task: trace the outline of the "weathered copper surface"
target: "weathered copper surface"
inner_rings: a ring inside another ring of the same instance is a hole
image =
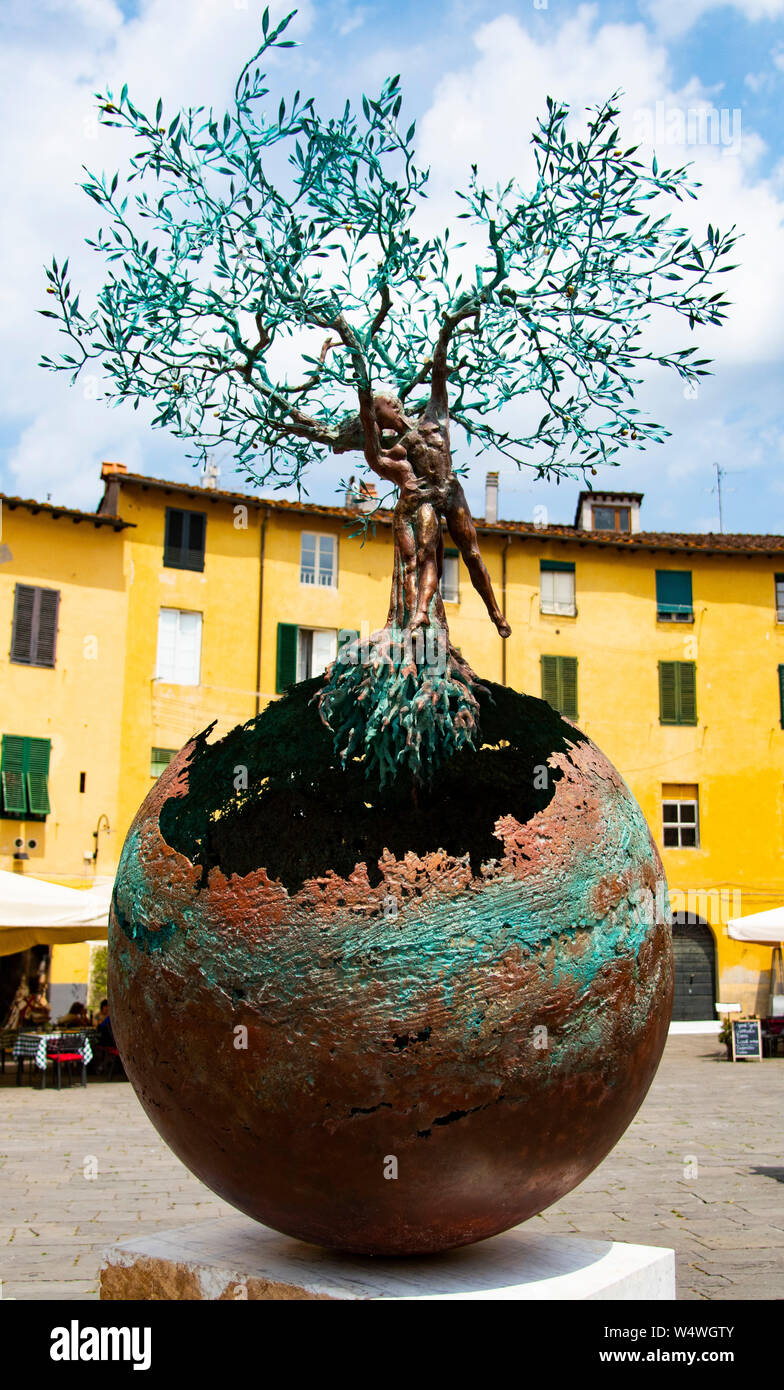
[[[358,774],[329,769],[330,742],[310,702],[313,681],[219,744],[189,743],[152,790],[129,832],[118,873],[110,930],[110,989],[113,1026],[129,1077],[153,1123],[186,1165],[227,1200],[272,1228],[328,1246],[376,1254],[434,1251],[488,1237],[539,1212],[578,1184],[614,1146],[645,1096],[664,1046],[673,992],[669,928],[654,921],[653,894],[662,866],[640,811],[618,774],[592,743],[541,703],[492,686],[482,714],[485,741],[510,745],[460,753],[433,784],[428,805],[405,803],[400,787],[372,794]],[[238,798],[229,778],[242,761],[249,767],[249,792]]]

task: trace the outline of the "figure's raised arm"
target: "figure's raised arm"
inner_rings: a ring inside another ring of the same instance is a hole
[[[474,294],[463,296],[452,311],[445,312],[433,356],[431,374],[431,391],[428,413],[442,422],[448,421],[449,415],[448,390],[449,367],[448,362],[448,352],[452,337],[463,321],[469,318],[477,318],[481,306]]]
[[[359,412],[363,433],[365,458],[370,468],[380,476],[393,483],[399,488],[416,486],[416,475],[408,459],[405,445],[399,440],[387,449],[382,448],[381,427],[386,426],[397,434],[405,433],[406,424],[399,401],[384,396],[374,397],[369,391],[359,390],[360,408]]]

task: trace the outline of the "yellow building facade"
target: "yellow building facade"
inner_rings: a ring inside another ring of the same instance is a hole
[[[104,495],[95,516],[6,499],[4,535],[10,556],[0,562],[0,613],[12,646],[0,646],[3,685],[0,731],[51,739],[50,812],[36,822],[0,819],[0,865],[73,884],[113,870],[131,817],[168,759],[192,734],[216,720],[218,733],[252,717],[291,680],[315,674],[332,658],[341,630],[367,634],[384,623],[389,599],[392,552],[390,515],[379,512],[363,541],[356,507],[324,507],[157,480],[105,464]],[[641,498],[635,494],[581,494],[573,525],[478,521],[483,556],[514,635],[504,644],[492,626],[462,564],[447,551],[445,594],[452,638],[481,675],[551,700],[607,752],[639,800],[662,854],[676,917],[677,1018],[713,1017],[714,1000],[739,1003],[745,1013],[767,1014],[771,949],[730,941],[726,921],[784,903],[781,844],[784,833],[784,537],[652,534],[641,529]],[[15,590],[19,584],[60,590],[56,663],[51,669],[12,662]],[[78,980],[78,948],[56,948],[51,977]],[[100,835],[97,870],[85,858],[99,815],[109,817],[111,836]],[[14,844],[38,840],[27,861],[13,860]]]
[[[72,888],[85,887],[114,872],[117,856],[121,726],[112,713],[122,704],[125,681],[128,552],[124,544],[126,524],[116,519],[14,498],[1,498],[0,505],[0,749],[1,766],[0,868],[55,881]],[[86,996],[89,953],[82,944],[59,947],[50,972],[55,1012],[73,995]]]

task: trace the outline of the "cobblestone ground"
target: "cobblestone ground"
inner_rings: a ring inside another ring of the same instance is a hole
[[[671,1037],[658,1076],[637,1118],[612,1154],[576,1191],[531,1223],[551,1231],[675,1248],[681,1299],[733,1299],[784,1298],[784,1059],[730,1066],[711,1037]],[[0,1227],[2,1296],[16,1299],[96,1298],[102,1253],[106,1245],[150,1231],[223,1215],[232,1211],[184,1168],[154,1132],[126,1082],[91,1080],[86,1088],[41,1091],[15,1086],[12,1069],[0,1079]]]

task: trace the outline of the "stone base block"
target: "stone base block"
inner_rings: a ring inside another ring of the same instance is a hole
[[[379,1259],[344,1256],[292,1239],[239,1216],[197,1223],[123,1242],[108,1250],[101,1274],[102,1300],[438,1300],[442,1299],[577,1300],[666,1300],[675,1298],[675,1257],[672,1249],[551,1235],[524,1225],[474,1245],[430,1257]]]

